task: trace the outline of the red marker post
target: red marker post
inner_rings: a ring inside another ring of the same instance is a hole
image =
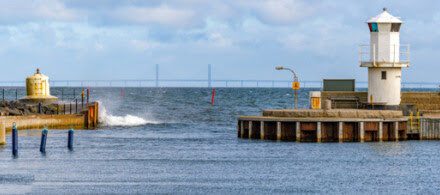
[[[211,104],[212,105],[214,105],[215,101],[215,99],[216,91],[214,87],[212,90]]]

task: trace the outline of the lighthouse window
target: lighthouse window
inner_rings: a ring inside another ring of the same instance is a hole
[[[382,71],[381,74],[381,76],[382,80],[386,80],[387,74],[387,72],[386,71]]]
[[[369,23],[368,26],[369,24],[370,32],[378,32],[378,27],[377,23]]]
[[[393,23],[391,26],[391,32],[399,32],[401,24],[402,23]]]

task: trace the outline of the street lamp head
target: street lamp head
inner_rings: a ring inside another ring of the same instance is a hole
[[[276,66],[275,69],[278,70],[283,70],[285,68],[282,66]]]

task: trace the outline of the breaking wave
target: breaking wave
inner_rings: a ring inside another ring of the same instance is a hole
[[[160,124],[160,122],[152,120],[148,120],[141,117],[128,114],[124,116],[119,116],[111,115],[111,114],[107,112],[106,108],[101,103],[100,105],[100,109],[99,116],[101,123],[101,125],[106,126],[139,126],[149,124]]]

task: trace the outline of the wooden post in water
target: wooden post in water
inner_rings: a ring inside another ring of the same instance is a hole
[[[240,121],[240,138],[243,138],[244,136],[244,121]]]
[[[359,122],[358,124],[359,132],[359,136],[360,136],[359,140],[360,142],[364,142],[365,140],[365,133],[364,126],[364,122]]]
[[[317,122],[317,126],[316,130],[317,136],[316,134],[317,140],[317,142],[321,142],[322,135],[321,128],[321,122]]]
[[[301,126],[300,122],[296,122],[296,126],[295,124],[296,130],[295,128],[296,134],[296,141],[299,142],[301,141],[301,131],[300,124]]]
[[[339,122],[338,125],[338,138],[339,142],[343,142],[343,127],[344,123],[343,122]]]
[[[260,121],[260,139],[262,139],[262,141],[265,137],[265,128],[264,121]]]
[[[254,122],[250,121],[249,120],[249,125],[248,138],[251,139],[252,139],[252,128],[253,130],[252,123]]]
[[[394,135],[395,141],[399,141],[399,131],[398,133],[399,129],[399,122],[395,122],[394,125]]]
[[[383,140],[383,122],[379,122],[379,126],[378,135],[379,142],[382,142]]]
[[[276,136],[277,134],[277,139],[278,141],[282,139],[282,135],[281,124],[282,126],[281,122],[277,122],[277,132]]]

